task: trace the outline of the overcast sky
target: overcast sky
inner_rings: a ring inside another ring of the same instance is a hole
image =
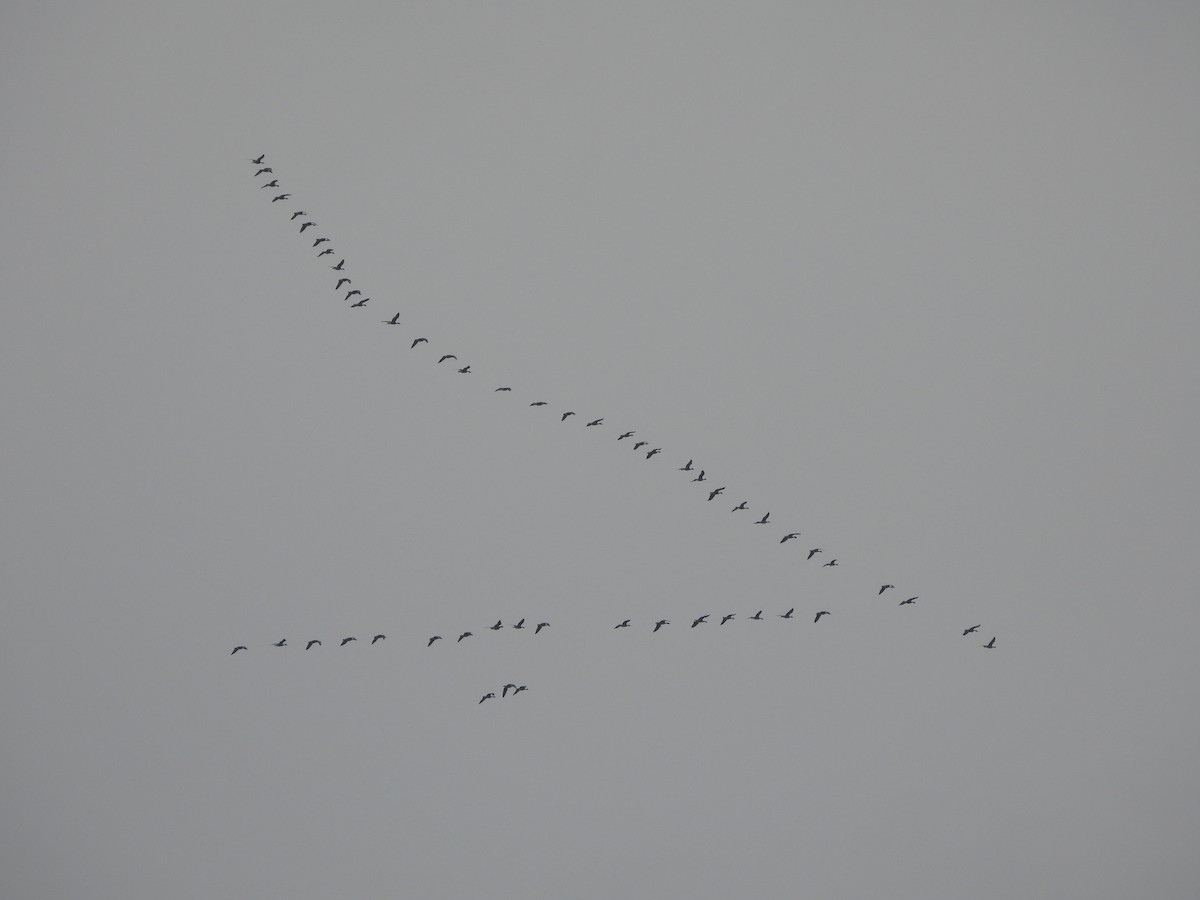
[[[1193,898],[1200,894],[1200,724],[1197,712],[1197,337],[1200,333],[1200,6],[1175,3],[79,3],[9,0],[0,12],[1,309],[0,894],[21,900],[211,898],[921,898]],[[349,310],[329,265],[339,258],[369,304]],[[677,470],[690,458],[709,475],[703,486]],[[530,690],[479,704],[509,681]]]

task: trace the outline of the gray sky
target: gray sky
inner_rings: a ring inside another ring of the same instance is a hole
[[[1198,10],[1193,4],[599,4],[7,3],[0,17],[2,311],[0,735],[0,893],[26,900],[257,897],[722,898],[1195,897],[1200,888],[1196,629],[1198,234]],[[310,244],[327,235],[371,304],[349,311]],[[271,204],[248,161],[262,152],[295,202]],[[727,493],[712,503],[676,469],[691,457]],[[664,450],[649,462],[614,437],[630,428]],[[540,635],[485,627],[522,618],[553,623]],[[506,681],[530,685],[517,699],[477,704]],[[475,639],[425,648],[426,637],[470,629]],[[473,366],[469,377],[432,363],[444,351]],[[299,208],[320,224],[300,238],[287,216]],[[689,629],[691,617],[729,612],[734,623]],[[803,561],[816,546],[841,559],[836,570]],[[382,645],[334,645],[382,631]]]

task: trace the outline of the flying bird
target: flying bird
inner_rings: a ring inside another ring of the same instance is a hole
[[[822,567],[829,567],[838,565],[838,560],[835,558],[824,564]]]
[[[498,620],[493,626],[490,626],[490,630],[499,630],[503,628],[502,621]]]
[[[825,615],[829,615],[830,612],[826,610],[822,610],[817,613],[814,619],[814,623],[819,622],[820,618]]]
[[[339,271],[343,270],[345,259],[341,259],[336,265],[330,267],[334,270]]]
[[[747,509],[747,501],[742,501],[740,504],[732,509],[731,512],[735,512],[741,510]]]
[[[304,233],[302,232],[309,227],[315,227],[317,223],[310,221],[305,221],[300,227],[300,233]]]
[[[347,637],[342,639],[340,646],[345,646],[349,642],[353,641],[357,641],[357,637]]]
[[[546,622],[538,623],[535,629],[535,635],[539,633],[545,627],[549,627],[550,623]]]
[[[542,406],[547,405],[547,401],[536,401],[529,404],[532,407]]]
[[[780,542],[781,544],[786,542],[789,540],[795,539],[799,537],[801,533],[788,533],[782,538]]]
[[[667,620],[660,620],[656,622],[652,633],[658,631],[662,627],[671,623]]]
[[[340,277],[334,289],[339,291],[343,284],[352,283],[351,279],[347,277]]]
[[[372,638],[371,645],[372,645],[378,641],[386,638],[386,635],[381,634],[377,634]]]
[[[589,421],[591,422],[586,423],[586,427],[600,426],[604,422],[603,417],[595,420]]]
[[[355,289],[351,289],[345,296],[344,300],[348,301],[351,296],[360,295],[362,294],[361,290]]]
[[[474,634],[468,631],[461,634],[455,643],[460,642],[465,638],[473,635]]]
[[[257,165],[261,165],[265,158],[265,154],[261,154],[258,158],[251,160],[252,164]]]
[[[488,699],[495,698],[495,694],[489,692],[483,696],[479,702],[481,704]]]
[[[281,194],[273,198],[271,202],[273,203],[282,200],[290,199],[291,195],[288,193],[284,193],[286,194]]]
[[[693,628],[701,624],[707,623],[708,614],[703,615],[703,616],[696,618],[693,622],[691,627]]]
[[[246,650],[248,649],[245,645],[240,645],[235,647],[231,653],[233,655],[242,650]]]
[[[418,344],[422,343],[426,343],[429,341],[425,338],[417,338],[411,343],[410,349],[414,349]]]
[[[789,619],[793,617],[794,612],[794,608],[790,608],[786,613],[780,615],[781,618]]]
[[[661,452],[661,448],[655,448],[650,451],[646,454],[646,458],[648,459]]]
[[[708,501],[712,500],[718,495],[724,492],[725,487],[720,487],[709,492]]]
[[[436,635],[432,636],[428,639],[427,648],[432,646],[435,641],[443,639],[440,635]]]
[[[495,392],[509,392],[512,390],[511,387],[499,387],[495,389]]]
[[[326,242],[330,242],[331,239],[326,237],[322,237],[315,240],[311,248],[316,248],[320,244]]]
[[[726,614],[721,620],[720,624],[723,625],[734,618],[736,614]]]
[[[754,615],[749,617],[750,619],[755,620],[762,620],[762,610],[760,610]]]
[[[768,521],[770,513],[769,511],[759,520],[757,520],[755,524],[768,524]]]
[[[470,365],[457,369],[458,373],[462,374],[466,374],[470,373]]]
[[[618,436],[617,440],[619,441],[632,436],[637,433],[634,431],[628,431]]]
[[[682,467],[680,467],[679,471],[693,471],[693,460],[689,459],[686,464]]]
[[[993,649],[995,646],[996,637],[994,635],[987,644],[981,645],[988,649]]]
[[[630,619],[626,619],[616,626],[614,626],[614,629],[624,628],[626,627],[630,627]]]
[[[981,626],[977,624],[976,626],[972,626],[966,629],[962,634],[964,636],[977,631]]]
[[[276,188],[280,186],[278,180],[273,180],[260,186],[260,189],[267,188]]]
[[[516,624],[512,626],[515,629],[524,629],[525,618],[521,618]]]
[[[306,215],[308,214],[304,211],[297,211],[292,214],[289,221],[294,221],[295,218]]]
[[[529,690],[528,689],[527,685],[522,685],[517,687],[514,691],[514,697],[518,693]]]
[[[878,595],[883,595],[884,591],[890,588],[896,587],[892,584],[883,584],[879,590]]]
[[[501,697],[502,698],[506,697],[509,689],[516,689],[517,685],[512,683],[510,683],[503,686]]]
[[[356,308],[363,307],[371,299],[366,297],[361,300],[351,305],[350,309],[351,308]]]
[[[269,167],[264,167],[255,172],[254,178],[262,174],[267,173],[273,173],[273,169]]]
[[[639,441],[634,444],[632,449],[638,450],[641,446],[648,445],[648,441]]]
[[[918,599],[919,595],[917,596],[911,597],[905,600],[901,601],[899,605],[903,605],[914,604],[917,599]]]
[[[564,421],[570,416],[576,415],[573,411],[563,412],[560,421]]]
[[[330,255],[336,252],[333,248],[327,248],[318,253],[318,258],[325,255]],[[340,267],[334,266],[335,270]]]
[[[449,359],[457,359],[456,355],[452,354],[444,354],[438,361],[439,364]]]
[[[315,639],[308,641],[308,642],[305,648],[306,650],[311,649],[311,647],[315,645],[320,646],[322,645],[322,641]]]
[[[278,647],[282,647],[286,646],[286,638],[272,645]]]
[[[697,477],[693,478],[691,482],[703,482],[705,479],[705,470],[701,469]]]
[[[809,551],[807,558],[809,561],[816,554],[824,551],[820,548],[814,548]]]
[[[383,320],[383,323],[393,325],[398,325],[399,313],[396,313],[391,320]]]

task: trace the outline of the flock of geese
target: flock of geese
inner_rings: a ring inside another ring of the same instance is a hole
[[[364,309],[372,298],[364,294],[361,286],[356,288],[344,257],[329,266],[337,274],[333,289],[350,309]],[[254,178],[269,176],[258,188],[276,190],[270,199],[271,204],[292,200],[292,194],[282,189],[272,167],[266,164],[265,153],[250,161],[256,167]],[[636,430],[626,430],[615,437],[618,443],[629,440],[629,446],[649,460],[662,453],[664,448],[651,445],[651,441],[641,438]],[[318,259],[340,256],[329,237],[316,236],[310,246]],[[452,368],[462,375],[474,374],[470,363],[463,365],[454,352],[437,353],[436,366],[452,361]],[[299,219],[299,233],[304,236],[308,229],[320,227],[305,210],[291,210],[287,221],[295,223]],[[693,458],[677,469],[693,475],[690,480],[695,483],[708,482],[705,470],[696,466]],[[702,489],[707,492],[707,501],[711,502],[724,494],[727,486],[709,487],[706,483]],[[782,545],[801,538],[801,532],[784,532],[777,543]],[[767,511],[760,518],[751,518],[752,524],[772,526],[771,512]],[[411,351],[430,343],[427,337],[414,336],[409,346]],[[819,546],[807,549],[805,560],[810,561],[827,551]],[[604,416],[585,421],[584,428],[602,428],[605,424]],[[742,500],[730,509],[733,514],[749,510],[749,501]],[[400,312],[380,321],[389,326],[400,326]],[[506,697],[510,688],[516,693],[526,690],[525,686],[505,685],[500,696]],[[820,567],[839,567],[838,557],[831,557],[820,563]],[[578,415],[574,410],[561,410],[560,423]],[[692,629],[708,622],[709,615],[703,615],[691,622]],[[540,408],[550,404],[541,398],[530,401],[529,407]],[[672,623],[663,618],[653,624],[655,632]],[[914,605],[920,595],[901,600],[899,606]],[[815,612],[814,623],[831,613],[828,609]],[[896,587],[892,584],[884,584],[879,587],[878,596]],[[503,385],[494,388],[494,392],[511,393],[511,386]],[[964,629],[963,636],[976,633],[981,624]],[[428,638],[427,648],[443,638],[439,634]],[[722,616],[721,626],[734,619],[735,613]],[[994,636],[982,647],[994,650],[996,640]],[[456,639],[457,643],[473,635],[466,630]],[[791,619],[795,610],[791,609],[777,617]],[[318,639],[307,643],[306,649],[322,645]],[[632,626],[629,619],[613,627],[623,628]],[[536,625],[535,634],[550,624],[544,622]],[[750,620],[761,620],[763,610],[759,610]],[[496,697],[494,693],[487,693],[480,702]],[[386,635],[376,635],[370,643],[383,640]],[[350,637],[342,640],[341,646],[358,639]],[[524,619],[511,627],[519,629],[524,627]],[[502,622],[497,622],[490,630],[502,628]],[[240,644],[232,653],[248,649]],[[275,647],[289,646],[282,639]]]

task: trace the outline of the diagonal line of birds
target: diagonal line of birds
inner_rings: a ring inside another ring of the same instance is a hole
[[[329,265],[337,275],[333,289],[350,309],[364,309],[372,299],[355,286],[344,257],[335,249],[331,237],[317,236],[310,247],[316,258],[337,257],[337,262]],[[256,168],[255,179],[270,175],[270,180],[259,183],[259,189],[272,188],[271,204],[292,199],[292,194],[282,189],[272,167],[264,165],[266,154],[250,160]],[[701,484],[708,503],[722,497],[728,487],[724,485],[709,489],[705,470],[696,466],[694,459],[690,458],[677,470],[687,473],[691,482]],[[664,448],[653,446],[635,430],[619,432],[616,438],[618,444],[628,441],[628,446],[649,460],[664,452]],[[839,559],[819,546],[806,550],[805,561],[810,563],[820,555],[817,565],[821,568],[841,568]],[[434,365],[452,364],[447,367],[463,375],[475,374],[470,363],[463,365],[454,352],[437,353]],[[290,212],[288,221],[294,224],[299,218],[299,233],[307,239],[313,236],[304,234],[308,229],[320,227],[303,209]],[[562,424],[573,417],[587,428],[604,428],[606,421],[604,416],[585,420],[573,410],[564,410],[559,414]],[[409,350],[427,352],[428,337],[412,336]],[[803,532],[793,531],[782,534],[778,543],[782,545],[799,539]],[[761,517],[747,519],[755,525],[773,525],[767,510]],[[749,501],[743,499],[731,508],[732,514],[750,510]],[[500,696],[507,697],[511,688],[516,693],[526,690],[525,686],[505,685]],[[392,326],[402,325],[397,312],[380,322]],[[691,621],[691,629],[709,623],[707,613]],[[653,631],[657,632],[672,624],[666,618],[653,622]],[[536,397],[527,406],[535,409],[550,405],[548,401]],[[815,612],[814,623],[832,614],[828,609]],[[492,392],[511,394],[513,387],[502,385],[494,388]],[[899,601],[899,606],[915,605],[919,595]],[[463,631],[455,640],[456,644],[473,636],[473,631]],[[440,634],[428,637],[427,648],[444,639]],[[731,622],[737,614],[729,613],[721,617],[720,626]],[[962,636],[975,634],[982,625],[974,625],[963,631]],[[793,619],[794,608],[775,615],[780,618]],[[896,587],[891,583],[881,585],[876,596]],[[322,645],[320,639],[307,641],[306,650]],[[632,621],[627,619],[613,627],[617,629],[632,627]],[[762,621],[764,611],[758,610],[749,620]],[[983,648],[995,649],[997,639],[993,637]],[[356,641],[356,636],[341,639],[340,646]],[[543,622],[535,626],[535,635],[550,624]],[[505,627],[499,621],[487,630],[495,631]],[[371,640],[372,645],[386,638],[381,633]],[[233,654],[249,649],[244,644],[233,649]],[[289,647],[285,639],[272,645],[276,647]],[[512,627],[519,630],[525,627],[523,619]],[[479,702],[494,698],[496,694],[489,692]]]

